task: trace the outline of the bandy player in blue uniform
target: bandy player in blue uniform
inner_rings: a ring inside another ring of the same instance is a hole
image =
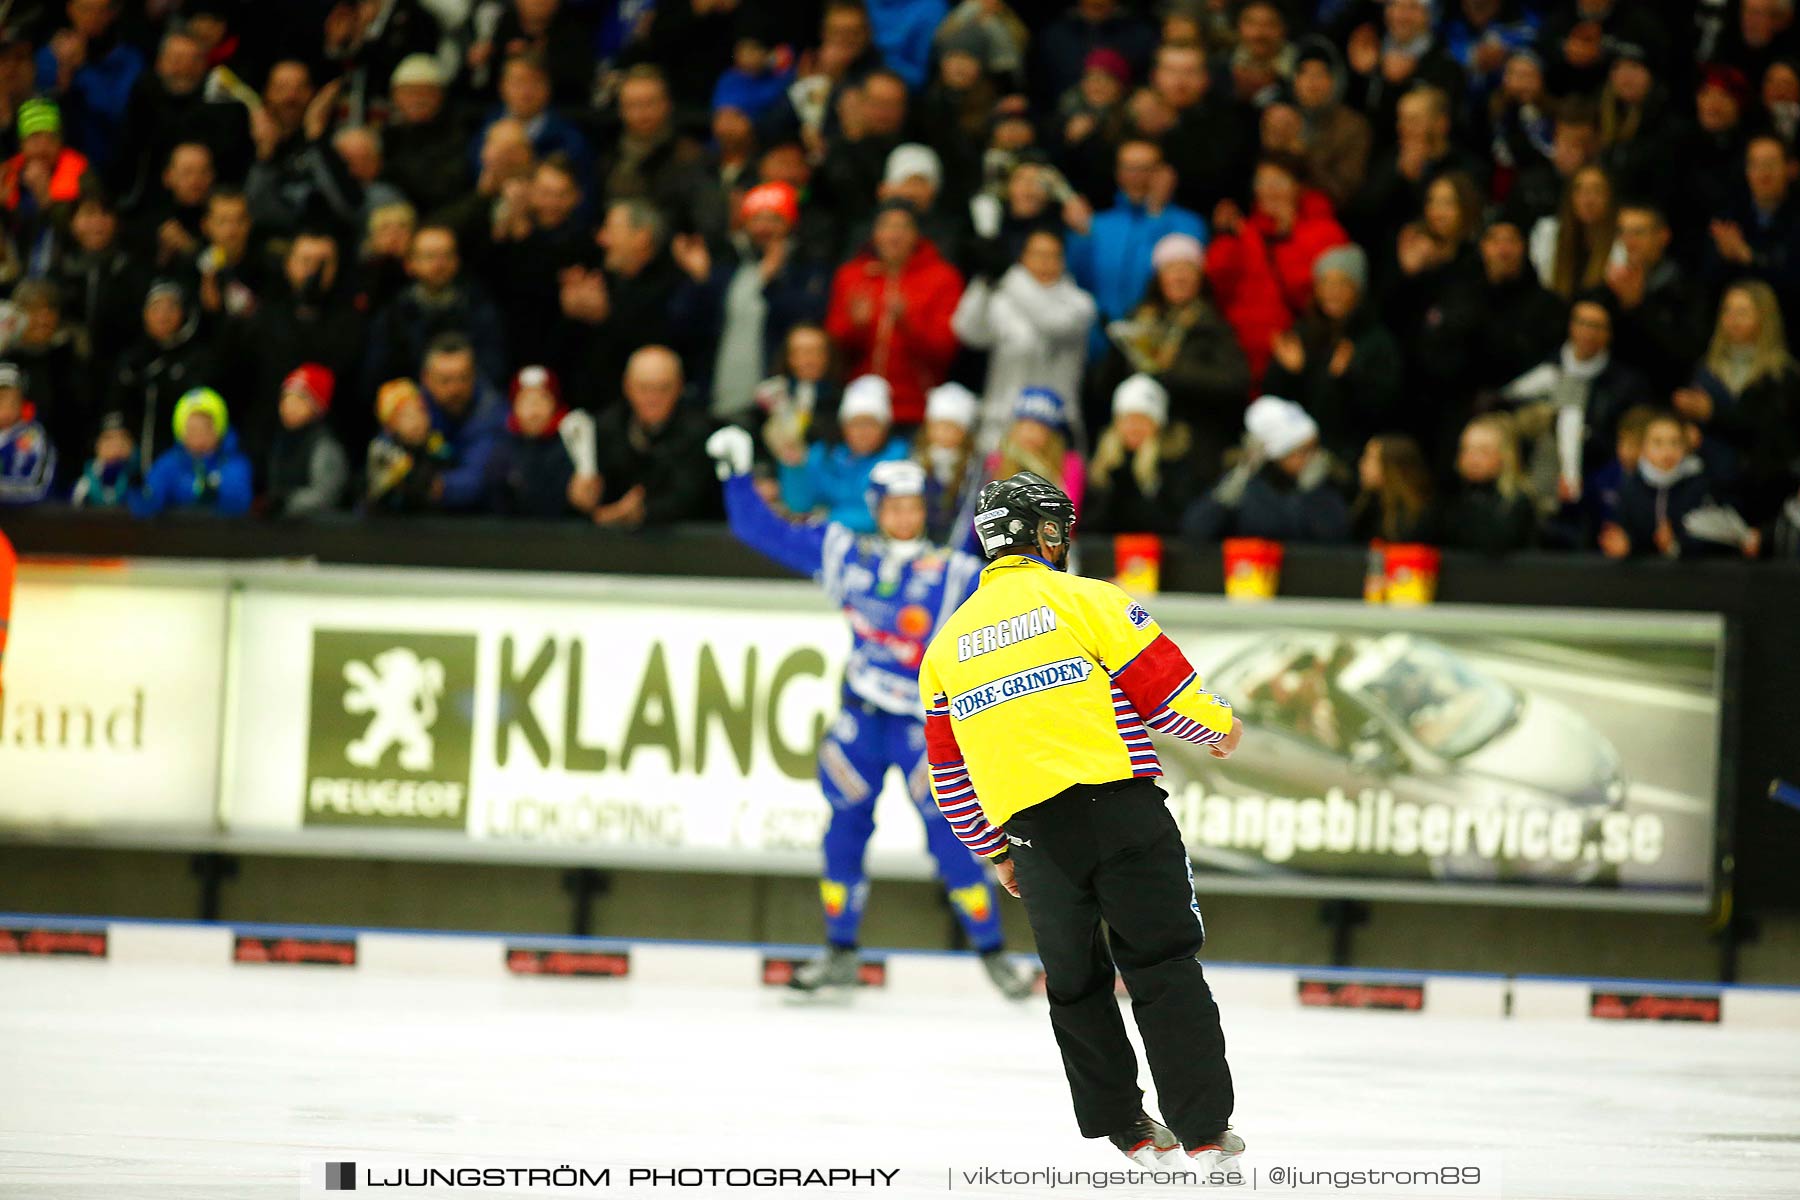
[[[730,426],[713,434],[706,447],[719,467],[731,529],[740,540],[792,570],[814,577],[849,618],[854,644],[845,675],[844,708],[819,747],[819,781],[833,811],[824,839],[825,868],[820,887],[828,942],[826,953],[796,970],[791,986],[806,991],[856,984],[859,929],[868,887],[863,857],[875,824],[875,801],[891,766],[900,768],[926,829],[926,840],[958,917],[993,983],[1011,999],[1028,996],[1032,982],[1005,957],[996,899],[983,863],[961,844],[933,801],[927,775],[923,715],[916,678],[923,653],[937,627],[970,595],[983,564],[972,556],[933,547],[925,538],[927,476],[917,464],[905,460],[879,463],[871,473],[868,501],[881,533],[864,537],[837,523],[794,525],[772,512],[753,486],[751,434]]]

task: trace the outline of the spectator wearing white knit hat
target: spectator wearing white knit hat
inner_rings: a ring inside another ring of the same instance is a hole
[[[874,518],[866,499],[870,471],[880,462],[909,457],[905,440],[892,435],[893,411],[890,385],[879,376],[865,375],[851,381],[845,388],[838,412],[839,443],[813,443],[801,465],[782,464],[779,471],[783,504],[796,515],[820,515],[860,533],[875,533]]]
[[[903,200],[917,213],[920,232],[948,262],[960,262],[972,234],[965,203],[949,201],[945,195],[945,168],[939,152],[921,142],[905,142],[894,147],[884,159],[881,180],[874,193],[878,205]],[[873,232],[873,217],[852,226],[849,244],[844,247],[846,253],[868,241]]]
[[[1267,394],[1250,405],[1245,414],[1246,435],[1242,459],[1207,496],[1194,503],[1184,522],[1184,532],[1195,541],[1214,542],[1227,537],[1254,537],[1287,542],[1343,542],[1350,534],[1350,513],[1343,489],[1348,478],[1340,465],[1319,444],[1319,426],[1297,403]]]
[[[1195,475],[1191,465],[1192,437],[1185,422],[1170,420],[1170,399],[1165,389],[1151,377],[1139,373],[1126,379],[1115,391],[1112,401],[1113,420],[1101,435],[1089,468],[1089,485],[1083,527],[1094,532],[1175,534],[1195,493]]]
[[[981,400],[960,383],[949,382],[928,392],[924,424],[915,440],[914,459],[923,466],[932,482],[926,531],[933,541],[954,541],[967,529],[972,531],[973,501],[982,481],[975,477],[979,461],[974,436]]]
[[[1250,385],[1249,365],[1236,335],[1204,293],[1204,251],[1197,238],[1174,232],[1159,239],[1152,253],[1153,273],[1142,301],[1129,317],[1108,325],[1109,352],[1096,373],[1095,386],[1088,394],[1088,416],[1095,429],[1109,425],[1111,400],[1127,376],[1143,374],[1158,382],[1169,395],[1171,416],[1187,424],[1193,444],[1193,465],[1204,484],[1220,477],[1225,453],[1237,442]]]
[[[1027,236],[1019,259],[996,280],[977,277],[967,287],[953,317],[952,328],[963,345],[988,351],[988,366],[977,445],[985,452],[996,448],[1011,423],[1013,402],[1024,388],[1043,387],[1066,397],[1079,396],[1087,355],[1087,343],[1097,312],[1095,301],[1067,274],[1062,238],[1051,230],[1038,230]],[[1071,424],[1078,443],[1082,438],[1080,410],[1071,408]]]

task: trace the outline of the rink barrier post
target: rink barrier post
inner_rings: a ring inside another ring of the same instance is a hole
[[[377,974],[520,980],[519,986],[549,986],[534,981],[550,976],[575,981],[569,986],[742,989],[779,987],[780,967],[818,954],[817,946],[653,939],[0,913],[0,970],[28,970],[43,962],[82,962],[85,969],[156,967],[272,971],[359,971]],[[1205,973],[1222,1007],[1357,1010],[1381,1019],[1437,1018],[1475,1020],[1692,1023],[1726,1025],[1736,1029],[1800,1029],[1800,987],[1674,980],[1597,978],[1205,961]],[[864,953],[864,992],[906,998],[995,999],[971,952],[869,948]],[[1022,966],[1036,966],[1033,956],[1019,955]],[[1019,1006],[1035,1015],[1037,1001]]]

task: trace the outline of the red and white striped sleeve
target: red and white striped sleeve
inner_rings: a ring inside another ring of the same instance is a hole
[[[961,842],[980,857],[992,857],[1007,849],[1009,844],[1006,834],[986,820],[955,736],[946,695],[939,690],[927,696],[926,717],[927,755],[931,787],[936,804]]]
[[[1152,641],[1113,676],[1114,683],[1142,716],[1146,727],[1197,745],[1212,745],[1222,740],[1232,729],[1233,714],[1229,703],[1201,689],[1196,671],[1175,644],[1158,630]]]

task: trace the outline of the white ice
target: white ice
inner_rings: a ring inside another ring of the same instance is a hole
[[[578,980],[385,976],[311,967],[157,967],[42,961],[0,962],[0,1197],[318,1197],[315,1163],[398,1158],[443,1167],[496,1163],[611,1165],[616,1185],[628,1167],[843,1164],[903,1169],[888,1196],[944,1196],[951,1170],[995,1166],[1091,1169],[1126,1165],[1101,1143],[1078,1138],[1041,1001],[1015,1008],[987,995],[958,1000],[865,993],[848,1006],[793,1007],[777,992]],[[1368,1013],[1227,1008],[1225,1018],[1238,1094],[1237,1124],[1254,1155],[1471,1151],[1503,1154],[1506,1197],[1800,1197],[1800,1032],[1740,1032],[1718,1027],[1531,1023]],[[1115,1188],[1106,1195],[1169,1195],[1169,1189]],[[982,1195],[1049,1195],[1027,1189],[987,1189]]]

